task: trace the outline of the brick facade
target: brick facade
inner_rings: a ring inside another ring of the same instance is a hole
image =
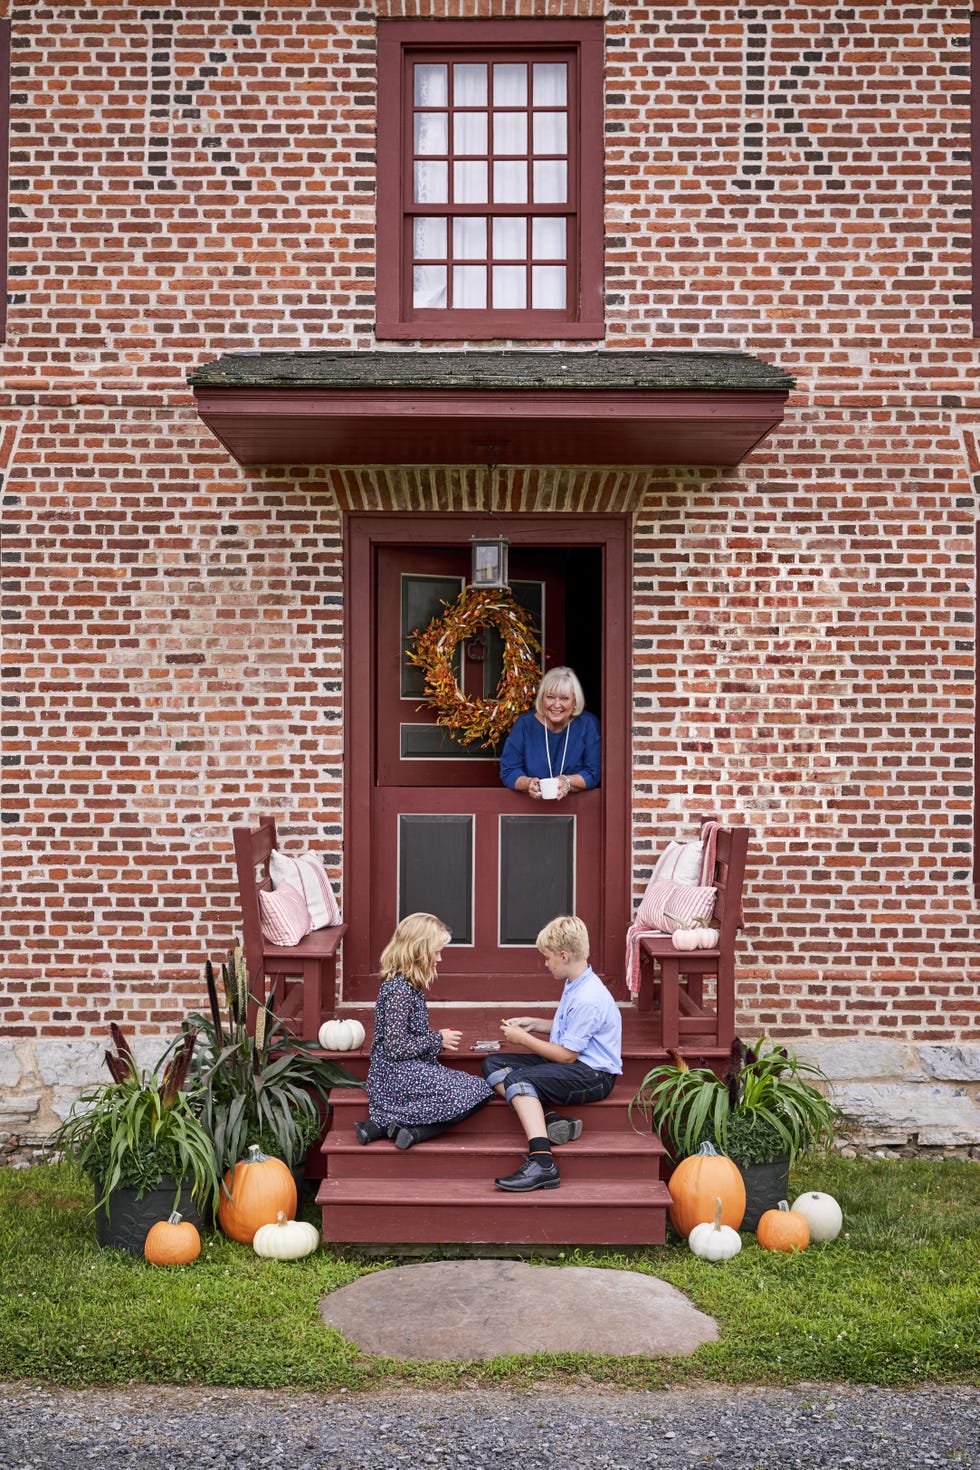
[[[4,523],[4,908],[0,1083],[14,1100],[0,1114],[27,1132],[49,1126],[77,1069],[96,1064],[108,1020],[160,1036],[200,999],[203,958],[226,951],[236,928],[229,827],[272,809],[292,836],[324,849],[342,882],[344,509],[519,507],[629,511],[634,517],[634,886],[638,897],[657,849],[708,811],[751,824],[756,834],[740,982],[740,1027],[824,1048],[855,1043],[837,1075],[862,1079],[883,1047],[882,1078],[978,1091],[980,943],[973,883],[975,529],[980,488],[979,341],[971,335],[969,8],[942,4],[602,5],[596,0],[396,0],[322,4],[12,5],[9,296],[0,406]],[[185,373],[230,349],[373,348],[376,18],[555,15],[606,16],[606,347],[744,350],[780,364],[799,380],[783,425],[737,469],[504,470],[492,485],[484,468],[241,470],[197,420]]]

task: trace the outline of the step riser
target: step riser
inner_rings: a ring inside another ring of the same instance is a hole
[[[616,1085],[619,1092],[628,1088],[631,1095],[637,1090],[643,1079],[654,1064],[648,1055],[636,1056],[623,1055],[623,1071]],[[332,1053],[329,1058],[363,1081],[367,1075],[369,1056],[365,1053]],[[476,1076],[482,1075],[482,1057],[461,1057],[444,1055],[439,1058],[442,1063]]]
[[[323,1206],[323,1239],[335,1243],[388,1244],[395,1243],[413,1244],[572,1245],[640,1246],[664,1244],[666,1229],[663,1209],[638,1207],[614,1210],[597,1206],[546,1211],[540,1208],[537,1192],[524,1200],[487,1201],[475,1209],[450,1205],[428,1211],[395,1207],[357,1206]],[[561,1189],[547,1192],[550,1199],[559,1199]]]
[[[614,1093],[604,1100],[577,1108],[571,1106],[557,1110],[564,1116],[581,1118],[586,1132],[631,1130],[647,1138],[652,1130],[639,1113],[635,1112],[632,1124],[628,1115],[629,1097]],[[522,1137],[521,1130],[512,1111],[503,1100],[493,1099],[485,1107],[453,1126],[453,1133],[484,1133],[488,1131],[513,1132],[518,1143]],[[335,1090],[331,1096],[332,1107],[331,1130],[352,1139],[354,1122],[367,1118],[367,1100],[364,1094],[347,1090],[340,1094]]]
[[[465,1151],[449,1157],[445,1153],[427,1152],[423,1146],[407,1151],[389,1150],[383,1159],[361,1157],[367,1150],[358,1155],[336,1152],[326,1153],[327,1177],[330,1181],[383,1178],[389,1182],[397,1180],[444,1179],[449,1175],[458,1180],[490,1180],[514,1172],[526,1156],[518,1143],[512,1150],[481,1152]],[[570,1147],[564,1150],[556,1150],[554,1156],[563,1180],[578,1181],[646,1182],[660,1177],[656,1159],[637,1156],[618,1156],[611,1158],[577,1153]]]

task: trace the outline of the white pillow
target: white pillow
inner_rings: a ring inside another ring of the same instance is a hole
[[[316,855],[310,852],[296,859],[275,849],[271,852],[269,868],[273,889],[278,889],[284,884],[290,884],[301,891],[304,896],[309,913],[311,930],[335,926],[341,922],[339,908],[322,863]]]
[[[671,841],[659,859],[651,877],[651,883],[670,883],[676,886],[698,887],[701,882],[703,851],[701,842],[682,843],[677,841]]]

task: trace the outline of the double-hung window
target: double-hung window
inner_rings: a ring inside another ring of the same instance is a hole
[[[587,21],[379,22],[378,337],[403,339],[602,338],[602,23]]]

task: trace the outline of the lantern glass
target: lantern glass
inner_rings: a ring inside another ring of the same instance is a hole
[[[473,537],[471,541],[472,549],[472,561],[471,584],[477,588],[502,588],[508,586],[508,542],[505,538],[483,539]]]

